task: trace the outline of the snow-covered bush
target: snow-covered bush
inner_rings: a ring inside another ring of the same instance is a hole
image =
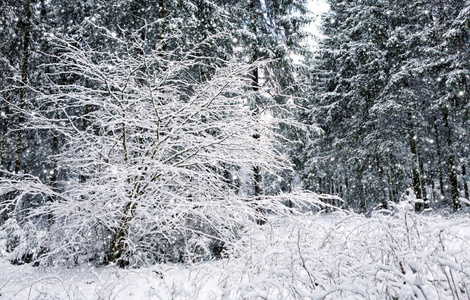
[[[166,299],[359,299],[467,299],[469,294],[470,276],[470,220],[466,214],[456,214],[449,218],[430,213],[418,215],[404,207],[397,206],[393,211],[374,212],[370,217],[342,212],[327,214],[287,216],[270,216],[265,226],[246,226],[240,234],[241,238],[227,247],[228,254],[223,260],[205,261],[188,265],[176,264],[159,264],[136,270],[123,270],[110,265],[98,268],[83,265],[73,270],[56,268],[45,274],[40,270],[32,271],[25,266],[15,267],[0,261],[5,271],[0,274],[2,293],[6,298],[43,296],[53,292],[56,298],[68,298],[72,299],[95,298],[100,294],[117,299],[140,299],[150,297]],[[193,242],[198,243],[204,240],[196,238]]]
[[[161,261],[194,261],[222,256],[224,248],[237,240],[246,226],[253,226],[253,221],[264,218],[263,212],[275,212],[286,208],[274,198],[253,197],[241,194],[234,180],[240,172],[251,172],[255,166],[271,174],[290,168],[290,164],[276,149],[276,137],[273,128],[279,120],[262,118],[266,108],[250,109],[250,100],[262,94],[262,90],[250,88],[252,68],[258,68],[261,61],[249,64],[235,61],[220,61],[220,67],[214,73],[200,76],[196,72],[203,61],[199,58],[198,45],[189,51],[177,47],[170,51],[165,50],[164,43],[152,45],[140,38],[140,32],[134,33],[121,32],[120,37],[103,28],[92,28],[102,36],[103,44],[113,44],[113,52],[90,48],[83,37],[79,40],[55,40],[57,57],[55,63],[49,65],[51,85],[41,91],[40,102],[48,109],[28,114],[29,127],[53,129],[64,143],[58,154],[50,157],[57,165],[57,169],[45,171],[58,173],[61,179],[51,188],[44,185],[45,204],[31,211],[30,219],[49,217],[48,252],[40,258],[42,262],[77,262],[90,260],[136,266]],[[10,182],[3,180],[3,191],[11,191]],[[9,202],[10,207],[15,207],[18,197]],[[23,181],[22,188],[33,185]],[[34,193],[40,193],[40,187],[35,186]]]
[[[42,254],[47,251],[46,236],[46,231],[38,229],[32,222],[26,222],[20,226],[18,223],[16,218],[9,218],[0,228],[0,257],[5,257],[11,262],[17,264],[28,263],[34,261]]]
[[[447,299],[460,299],[468,297],[470,285],[470,246],[469,242],[470,222],[468,218],[457,216],[453,219],[446,219],[437,215],[419,215],[406,209],[396,208],[395,212],[375,212],[368,218],[361,215],[340,213],[324,216],[297,217],[274,220],[263,228],[252,228],[239,243],[227,260],[221,262],[219,268],[227,271],[220,274],[227,292],[227,298],[236,299],[252,299],[258,297],[265,299]]]

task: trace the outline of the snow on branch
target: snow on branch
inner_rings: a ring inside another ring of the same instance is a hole
[[[57,163],[62,178],[52,186],[33,178],[14,181],[5,179],[1,183],[1,191],[12,194],[15,200],[27,195],[44,197],[40,207],[30,209],[29,217],[41,220],[51,233],[40,261],[76,263],[85,259],[100,262],[114,262],[122,266],[147,264],[159,261],[191,261],[220,256],[222,249],[239,238],[243,228],[252,226],[267,213],[287,213],[284,203],[287,199],[312,208],[323,203],[312,194],[255,197],[242,193],[243,186],[251,183],[245,176],[256,166],[271,175],[290,169],[291,165],[278,149],[279,134],[274,131],[274,124],[284,122],[279,118],[271,123],[263,119],[264,108],[260,102],[257,112],[250,109],[250,102],[264,91],[251,89],[250,71],[266,62],[259,61],[249,64],[235,60],[219,61],[220,67],[203,77],[197,75],[203,61],[196,55],[198,46],[188,51],[177,47],[170,51],[141,40],[137,43],[135,35],[113,35],[104,30],[101,42],[112,44],[114,52],[93,48],[82,41],[53,39],[57,48],[55,62],[48,65],[51,85],[43,89],[39,102],[48,103],[52,109],[30,115],[28,127],[53,130],[64,142],[59,152],[50,157]],[[275,106],[271,100],[266,109],[273,110]]]

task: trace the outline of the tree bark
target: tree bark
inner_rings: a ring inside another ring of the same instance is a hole
[[[419,159],[417,151],[417,147],[415,135],[413,125],[412,116],[410,112],[408,115],[409,120],[408,130],[410,150],[412,158],[412,168],[413,184],[413,188],[416,198],[420,200],[423,200],[422,190],[421,186],[419,166]],[[415,211],[419,212],[423,210],[425,206],[420,201],[415,204]]]
[[[446,196],[444,186],[443,173],[441,155],[441,150],[439,140],[439,133],[437,124],[437,120],[434,116],[434,127],[435,133],[436,147],[436,151],[438,162],[439,182],[440,187],[441,199],[445,204],[446,201]]]
[[[426,182],[424,174],[424,167],[423,162],[421,158],[419,150],[419,146],[417,144],[417,156],[419,171],[419,175],[421,192],[422,198],[424,202],[423,205],[423,209],[426,208],[428,208],[428,203],[426,187]]]
[[[465,193],[465,197],[468,201],[469,199],[469,190],[467,180],[466,168],[465,164],[462,164],[462,177],[464,188]]]
[[[255,199],[259,199],[263,192],[262,189],[262,179],[261,170],[260,166],[253,166],[254,191],[254,195]],[[257,27],[256,23],[257,15],[256,9],[258,5],[258,0],[251,0],[250,3],[250,14],[251,12],[250,28],[253,34],[257,36]],[[258,92],[260,87],[259,78],[259,70],[257,66],[252,70],[251,79],[251,86],[253,91]],[[252,58],[253,62],[257,62],[255,61],[258,60],[258,55],[256,47]],[[261,225],[265,223],[266,221],[264,217],[257,218],[257,223]],[[257,113],[257,100],[256,98],[253,107],[253,113]],[[254,133],[252,137],[256,140],[260,139],[260,133]],[[257,211],[261,214],[263,213],[259,207]],[[257,45],[253,46],[257,47]],[[257,97],[257,95],[254,96]]]
[[[22,86],[20,92],[19,108],[18,121],[18,127],[16,145],[16,151],[15,166],[14,170],[16,174],[20,172],[21,166],[21,159],[23,151],[23,146],[24,124],[25,119],[23,110],[25,109],[26,105],[26,95],[28,79],[28,64],[30,53],[31,19],[32,12],[31,5],[32,0],[28,0],[25,5],[25,9],[26,13],[24,34],[23,53],[21,74],[21,78]]]
[[[6,163],[6,143],[7,139],[6,139],[8,132],[9,120],[8,120],[10,112],[9,109],[9,103],[5,103],[5,106],[3,111],[4,115],[2,118],[2,134],[0,142],[0,167],[1,169],[9,171],[10,167],[10,163]]]
[[[447,148],[448,158],[447,156],[448,168],[449,178],[451,187],[452,201],[454,212],[461,208],[461,204],[459,198],[458,181],[457,176],[457,172],[455,162],[455,158],[452,147],[452,139],[451,130],[449,124],[449,116],[447,108],[443,108],[443,116],[444,126],[447,132]]]

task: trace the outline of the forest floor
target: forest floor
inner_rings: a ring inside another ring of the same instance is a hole
[[[121,269],[111,265],[100,267],[84,265],[71,268],[59,267],[33,267],[29,265],[14,266],[5,260],[0,260],[0,299],[332,299],[470,299],[470,219],[467,213],[454,214],[446,217],[432,212],[416,214],[407,209],[397,208],[393,213],[376,212],[369,217],[350,213],[335,213],[286,218],[271,218],[267,224],[250,229],[232,250],[228,258],[189,265],[173,264],[163,264],[137,269]]]

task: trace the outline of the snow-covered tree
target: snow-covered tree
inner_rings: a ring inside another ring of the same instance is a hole
[[[263,108],[253,114],[247,101],[251,92],[249,72],[260,66],[260,62],[249,64],[232,61],[225,62],[226,67],[218,68],[209,80],[202,81],[187,76],[187,71],[199,66],[197,46],[191,52],[178,49],[163,52],[161,44],[150,44],[140,38],[140,31],[130,34],[112,32],[104,28],[95,28],[102,41],[114,46],[115,52],[103,52],[77,40],[56,40],[57,62],[46,66],[51,69],[50,78],[54,83],[41,91],[41,103],[55,110],[54,114],[36,112],[28,116],[32,126],[55,131],[66,138],[54,160],[59,164],[57,170],[46,170],[66,174],[67,180],[60,181],[52,188],[42,184],[38,178],[12,176],[2,182],[2,193],[17,189],[17,196],[6,204],[20,210],[22,197],[30,194],[43,195],[45,203],[27,216],[49,223],[51,233],[43,243],[45,258],[72,261],[86,257],[100,261],[112,261],[122,265],[134,265],[159,261],[188,261],[220,255],[220,249],[236,239],[246,225],[263,218],[262,210],[277,210],[278,201],[260,198],[255,201],[239,192],[234,182],[239,180],[256,165],[273,174],[291,167],[276,149],[276,141],[272,127],[276,120],[263,120]],[[58,80],[65,76],[73,76],[77,79],[71,83]],[[259,139],[252,139],[253,133],[262,133]]]
[[[314,140],[309,147],[305,181],[309,187],[341,194],[349,199],[353,206],[368,209],[378,204],[386,206],[388,201],[397,201],[411,185],[417,199],[416,210],[424,209],[423,200],[435,206],[452,202],[454,210],[459,208],[459,197],[464,196],[466,171],[465,164],[459,165],[465,147],[458,146],[457,140],[466,139],[465,118],[462,114],[465,95],[466,70],[465,63],[466,48],[464,28],[469,24],[463,1],[384,1],[329,1],[331,10],[324,18],[323,30],[326,37],[321,43],[313,69],[312,84],[316,92],[312,98],[312,121],[321,124],[325,132],[322,138]]]

